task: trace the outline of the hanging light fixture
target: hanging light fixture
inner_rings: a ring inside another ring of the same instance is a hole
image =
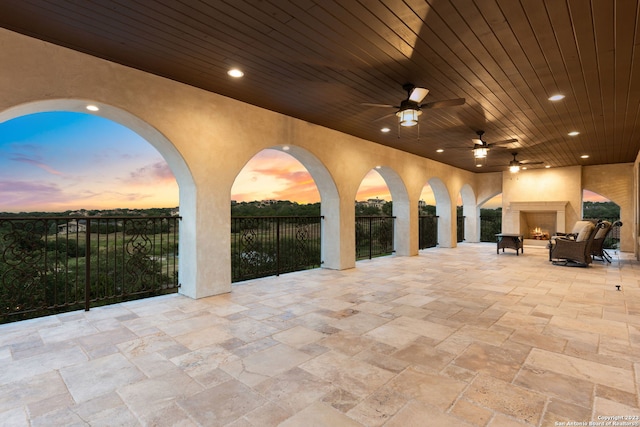
[[[513,160],[510,161],[509,166],[509,171],[512,173],[517,173],[520,171],[521,163],[516,159],[517,153],[513,152],[515,153],[512,153],[513,157]]]
[[[418,116],[423,113],[418,109],[410,108],[406,108],[397,112],[395,116],[399,117],[399,122],[400,126],[411,127],[409,126],[414,126],[418,124]]]
[[[484,146],[477,146],[473,148],[473,154],[475,159],[481,159],[486,158],[488,154],[489,148],[488,148]]]

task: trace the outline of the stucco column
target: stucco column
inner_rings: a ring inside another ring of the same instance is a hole
[[[197,188],[195,195],[180,193],[180,207],[182,219],[180,227],[179,278],[181,286],[178,292],[192,298],[200,298],[230,292],[231,284],[230,215],[228,192],[202,185]]]
[[[393,206],[393,214],[395,217],[394,243],[395,249],[395,254],[399,256],[410,256],[417,255],[418,251],[418,203],[416,199],[414,202],[405,201],[395,202]]]
[[[321,212],[324,217],[322,224],[323,229],[322,238],[322,254],[323,268],[341,270],[355,267],[355,207],[352,196],[347,201],[343,195],[339,199],[333,198],[323,199],[321,202]]]
[[[464,222],[465,232],[464,236],[466,242],[472,243],[476,243],[480,241],[480,225],[479,214],[480,208],[474,205],[463,205],[463,214],[465,218]]]

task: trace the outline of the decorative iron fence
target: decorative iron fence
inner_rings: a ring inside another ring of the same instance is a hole
[[[457,233],[457,241],[458,243],[464,241],[465,231],[465,217],[463,216],[457,216],[456,226],[458,227],[456,229]]]
[[[394,223],[395,217],[367,216],[358,216],[356,219],[356,242],[356,260],[369,259],[380,256],[388,255],[394,253]]]
[[[614,226],[611,230],[603,244],[603,249],[620,249],[620,232],[621,226]],[[601,217],[599,218],[585,218],[583,219],[601,220],[605,220],[610,222],[613,224],[621,219],[617,217]]]
[[[231,217],[231,258],[232,282],[275,275],[290,272],[320,267],[321,263],[321,224],[322,216],[310,216],[306,217]]]
[[[437,246],[438,226],[438,216],[429,215],[427,216],[419,216],[419,249],[431,248]]]
[[[9,217],[0,219],[0,323],[8,322],[74,310],[82,309],[177,291],[178,285],[178,217]]]

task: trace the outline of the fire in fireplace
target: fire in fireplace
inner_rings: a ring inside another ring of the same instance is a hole
[[[520,229],[525,239],[548,240],[550,236],[556,233],[556,212],[542,211],[532,212],[520,211]]]
[[[530,233],[530,238],[537,240],[548,240],[549,238],[549,233],[544,231],[539,227],[535,227]]]

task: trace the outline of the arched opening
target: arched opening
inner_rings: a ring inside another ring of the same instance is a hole
[[[602,195],[592,191],[584,189],[582,196],[582,215],[583,219],[587,219],[607,221],[615,225],[606,235],[606,239],[601,244],[602,249],[607,250],[607,249],[616,251],[620,249],[620,229],[621,209],[619,205]]]
[[[0,124],[0,143],[3,147],[4,154],[0,160],[0,177],[3,181],[0,191],[3,209],[14,212],[81,212],[85,214],[94,214],[101,211],[123,214],[133,210],[146,210],[145,215],[157,214],[161,209],[177,211],[179,200],[178,185],[166,161],[156,149],[139,135],[130,129],[104,117],[79,112],[53,111],[35,113],[14,118]]]
[[[247,162],[236,178],[231,190],[231,277],[233,282],[313,268],[321,267],[321,232],[322,228],[320,194],[311,175],[300,161],[288,153],[288,150],[266,149],[258,153]]]
[[[368,259],[379,256],[390,255],[395,251],[394,244],[394,236],[395,232],[393,201],[392,195],[386,181],[380,173],[381,167],[377,167],[369,171],[363,178],[356,194],[355,207],[356,224],[355,231],[355,238],[356,260]]]
[[[438,242],[438,218],[436,212],[436,201],[434,193],[428,182],[423,187],[420,195],[418,207],[419,223],[418,227],[419,241],[419,249],[424,249],[437,246]]]
[[[480,211],[480,242],[495,242],[496,238],[494,234],[498,234],[502,232],[502,193],[499,193],[483,202],[479,205]]]
[[[250,192],[244,196],[252,199],[263,193],[269,200],[298,199],[297,205],[286,203],[280,203],[281,207],[288,209],[290,214],[293,210],[310,218],[311,223],[300,222],[300,227],[289,240],[294,239],[301,252],[297,255],[299,260],[294,263],[300,266],[307,262],[307,257],[319,250],[319,266],[325,268],[340,269],[342,264],[340,248],[340,202],[337,188],[325,166],[310,152],[298,146],[278,145],[261,151],[246,162],[243,170],[237,174],[232,189],[231,200],[238,197],[243,188],[250,188]],[[262,206],[273,206],[279,204],[265,203]],[[272,228],[278,224],[273,223],[268,226]],[[309,247],[308,242],[318,246]],[[275,269],[275,274],[282,270]]]
[[[52,274],[38,274],[38,284],[45,290],[37,303],[48,310],[84,308],[153,295],[182,286],[178,291],[188,294],[195,289],[196,261],[191,259],[195,253],[193,242],[188,236],[194,227],[192,202],[195,186],[185,162],[170,141],[148,124],[127,112],[104,104],[90,112],[87,101],[62,99],[28,103],[0,112],[0,121],[6,128],[2,135],[11,135],[15,127],[32,126],[29,131],[38,133],[31,142],[26,139],[10,141],[10,154],[3,160],[20,164],[22,175],[11,172],[11,167],[4,167],[0,179],[13,175],[13,183],[0,186],[9,209],[28,211],[39,205],[39,209],[57,213],[55,219],[40,219],[36,247],[48,252],[44,262],[57,264],[42,266]],[[178,205],[182,209],[184,221],[178,226],[177,218],[160,218],[178,214]],[[40,307],[30,309],[30,314],[39,313]],[[29,193],[29,198],[21,197],[20,191]],[[63,293],[65,301],[57,301]],[[68,292],[79,287],[82,291]]]
[[[411,212],[408,194],[406,187],[400,176],[393,169],[386,166],[377,166],[368,172],[362,180],[356,195],[356,259],[362,259],[394,253],[401,256],[411,256]]]
[[[582,219],[605,219],[613,222],[620,219],[620,206],[613,201],[602,195],[592,191],[584,189],[582,195]]]

